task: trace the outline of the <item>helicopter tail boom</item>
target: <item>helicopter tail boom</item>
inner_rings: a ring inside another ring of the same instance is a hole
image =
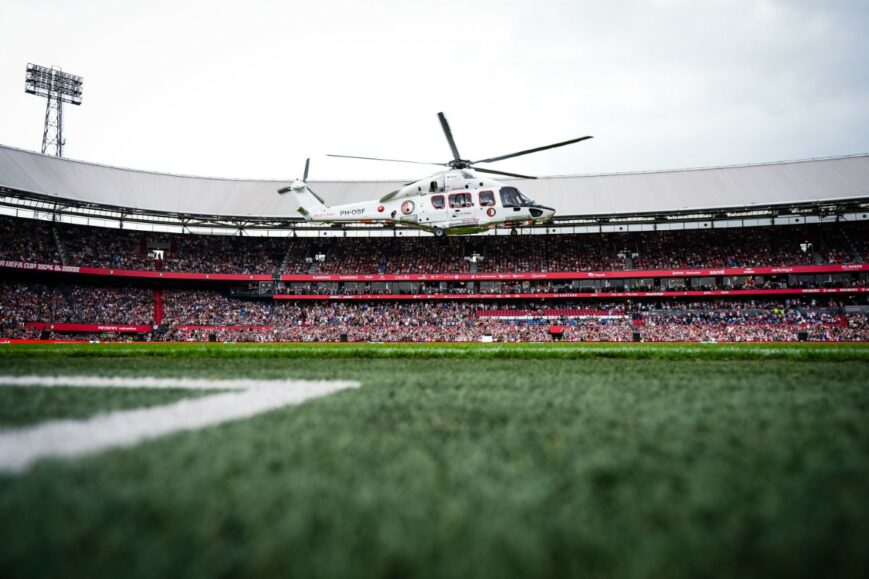
[[[297,211],[304,217],[306,221],[310,221],[314,215],[323,214],[328,208],[316,195],[306,187],[300,188],[293,188],[291,192],[293,196],[299,204]]]

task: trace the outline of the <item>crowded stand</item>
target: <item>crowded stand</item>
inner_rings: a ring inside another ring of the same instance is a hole
[[[211,333],[219,341],[292,341],[457,342],[480,341],[487,335],[494,341],[632,341],[639,332],[646,341],[798,341],[800,331],[809,331],[809,340],[869,340],[869,327],[865,313],[845,313],[844,302],[790,299],[781,301],[719,300],[686,303],[654,302],[593,304],[580,302],[540,302],[513,304],[474,302],[418,302],[410,303],[378,302],[327,302],[279,304],[262,300],[239,300],[209,292],[172,291],[164,294],[166,313],[171,329],[164,340],[206,340]]]
[[[3,281],[0,284],[0,326],[7,329],[19,327],[26,322],[139,324],[151,324],[153,316],[153,291],[134,287],[115,288],[109,287]]]
[[[239,274],[276,273],[291,245],[286,238],[247,238],[236,236],[211,236],[164,234],[70,225],[35,220],[0,217],[0,233],[4,242],[0,248],[0,260],[71,265],[97,268],[154,271],[229,273]]]
[[[318,295],[322,296],[343,295],[351,296],[360,295],[499,295],[568,294],[583,293],[600,294],[626,292],[705,291],[741,290],[745,291],[758,290],[838,288],[855,288],[869,285],[866,275],[847,273],[833,275],[825,274],[794,276],[785,274],[781,275],[685,278],[639,278],[596,280],[554,280],[496,281],[469,282],[463,281],[423,282],[418,281],[368,282],[349,281],[341,282],[288,282],[275,287],[274,293],[294,296]],[[245,294],[256,293],[252,291],[240,291]]]
[[[264,273],[269,274],[276,273],[288,248],[288,239],[270,238],[245,239],[237,236],[171,236],[167,240],[171,250],[163,260],[162,269],[166,271],[183,272],[204,272],[250,274]]]
[[[0,260],[118,269],[247,274],[420,274],[486,272],[490,273],[614,271],[696,268],[785,266],[822,264],[863,263],[869,256],[869,229],[862,223],[594,234],[453,237],[441,241],[430,238],[355,238],[253,237],[162,234],[78,226],[25,219],[1,217],[0,232],[7,241],[0,249]]]
[[[77,326],[65,333],[53,324],[134,324],[136,334],[101,331],[102,339],[125,339],[175,341],[349,341],[400,342],[539,341],[788,341],[807,340],[830,341],[869,341],[868,305],[865,295],[770,300],[725,298],[694,300],[657,299],[604,301],[575,300],[455,301],[304,301],[237,298],[225,292],[181,288],[156,290],[142,287],[51,284],[26,280],[0,282],[0,337],[10,339],[43,337],[46,326],[34,326],[33,322],[52,323],[53,338],[94,337]],[[155,320],[156,293],[161,305],[160,320]]]
[[[5,261],[0,289],[0,339],[42,338],[171,341],[369,341],[379,342],[484,341],[867,341],[869,337],[866,260],[869,256],[869,228],[860,223],[621,233],[451,237],[438,240],[428,237],[254,237],[169,234],[77,226],[36,220],[0,217],[0,260]],[[481,278],[353,278],[372,274],[546,274],[561,272],[611,272],[606,275]],[[266,274],[265,278],[194,283],[193,278],[161,280],[162,272],[241,274]],[[75,267],[150,272],[151,278],[134,274],[122,282],[101,270],[82,276]],[[713,269],[841,265],[845,268],[717,272]],[[316,278],[337,273],[348,278]],[[45,264],[36,270],[21,264]],[[661,272],[628,274],[636,270]]]
[[[14,261],[51,264],[62,264],[52,229],[54,225],[50,222],[27,219],[15,219],[7,217],[0,217],[0,259]]]

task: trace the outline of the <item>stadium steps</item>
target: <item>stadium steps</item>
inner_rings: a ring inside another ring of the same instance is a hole
[[[68,284],[64,282],[57,283],[58,290],[60,291],[66,304],[67,311],[72,312],[73,316],[68,321],[76,323],[81,321],[79,309],[72,297],[71,289]],[[64,265],[66,262],[64,259]]]
[[[53,223],[51,228],[52,232],[52,235],[59,255],[61,259],[61,262],[64,266],[69,264],[68,254],[66,250],[65,246],[62,240],[58,227]]]
[[[857,247],[846,233],[845,228],[829,229],[822,227],[818,229],[819,243],[822,251],[813,253],[813,264],[824,264],[828,261],[824,259],[823,254],[830,248],[847,252],[850,256],[851,260],[856,263],[862,263],[862,257]]]
[[[845,243],[852,256],[852,259],[854,259],[855,263],[863,263],[863,257],[861,253],[848,235],[845,228],[840,228],[838,232]]]
[[[280,275],[288,270],[287,269],[293,257],[295,252],[292,250],[296,249],[296,245],[293,237],[288,237],[288,243],[287,248],[281,261],[278,267],[276,274]]]
[[[378,267],[378,273],[384,274],[390,271],[389,266],[395,254],[396,245],[387,243],[381,250],[381,258]]]
[[[308,253],[308,244],[298,238],[290,237],[288,240],[288,244],[285,252],[279,267],[279,274],[283,274],[289,271],[298,272],[294,265],[297,263],[304,263]],[[289,269],[292,264],[293,266],[292,270]]]

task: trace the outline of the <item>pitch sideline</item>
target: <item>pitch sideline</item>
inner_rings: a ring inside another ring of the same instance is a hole
[[[151,439],[181,431],[203,428],[250,417],[285,406],[297,404],[345,389],[360,387],[356,381],[260,380],[214,380],[177,378],[115,378],[84,376],[0,376],[0,387],[57,387],[187,389],[224,391],[209,396],[148,408],[101,413],[85,419],[71,419],[51,420],[31,426],[0,432],[0,473],[22,473],[45,458],[68,458],[118,447],[129,447]]]

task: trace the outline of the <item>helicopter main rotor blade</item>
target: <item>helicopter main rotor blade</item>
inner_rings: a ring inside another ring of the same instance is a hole
[[[307,158],[306,160],[303,177],[301,181],[306,182],[308,177],[309,169],[310,158]]]
[[[438,115],[441,125],[449,144],[454,157],[454,161],[461,161],[460,155],[458,151],[449,125],[447,121],[443,112],[439,112]]]
[[[592,136],[585,136],[579,138],[544,146],[509,154],[491,158],[471,162],[474,163],[488,163],[516,157],[567,145],[593,138]]]
[[[478,167],[471,167],[472,170],[478,172],[507,176],[525,179],[537,179],[537,177],[512,173],[501,171],[480,168]]]
[[[326,155],[330,157],[344,158],[380,161],[389,162],[393,162],[428,165],[447,166],[445,163],[429,162],[422,162],[406,160],[379,158],[359,156],[355,156],[331,154]]]

